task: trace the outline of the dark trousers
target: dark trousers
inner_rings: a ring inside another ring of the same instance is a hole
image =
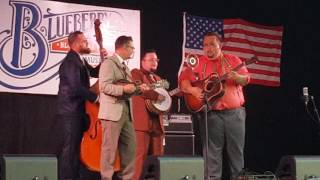
[[[230,174],[230,179],[235,179],[244,166],[244,161],[243,152],[245,141],[245,119],[246,115],[244,107],[239,108],[219,111],[209,111],[208,114],[208,152],[206,152],[205,124],[203,113],[199,113],[199,117],[200,131],[202,136],[203,152],[204,155],[207,155],[207,160],[205,157],[205,167],[208,166],[208,175],[210,176],[210,180],[220,180],[222,175],[222,170],[223,150],[225,149],[227,157]]]
[[[61,133],[63,133],[62,140],[63,141],[61,150],[58,157],[58,162],[59,180],[76,180],[80,179],[79,167],[80,165],[80,145],[82,137],[82,128],[84,116],[61,116],[60,114],[59,119],[59,123],[63,123],[61,125],[62,129]]]

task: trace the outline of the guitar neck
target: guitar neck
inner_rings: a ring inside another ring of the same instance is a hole
[[[239,69],[245,65],[245,63],[243,62],[237,66],[230,71],[238,71]],[[230,72],[226,73],[220,77],[220,82],[226,79],[229,73]]]
[[[256,63],[258,62],[258,58],[255,56],[251,57],[251,58],[244,61],[240,64],[236,66],[236,67],[231,70],[233,71],[237,71],[242,67],[245,65],[250,65],[248,64]],[[226,79],[228,74],[228,73],[225,74],[220,77],[220,82]]]

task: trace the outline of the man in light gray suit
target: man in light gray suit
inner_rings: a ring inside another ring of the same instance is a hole
[[[134,173],[134,168],[136,148],[135,132],[133,126],[130,114],[130,95],[134,94],[141,90],[147,90],[148,88],[145,84],[137,86],[132,83],[126,84],[121,83],[121,84],[115,82],[122,80],[131,81],[131,74],[124,61],[130,59],[134,51],[133,41],[130,36],[119,36],[115,43],[115,54],[106,60],[101,65],[99,75],[100,103],[98,118],[101,119],[102,127],[102,137],[101,160],[100,162],[101,166],[101,180],[111,180],[114,173],[114,164],[115,162],[117,149],[119,150],[121,166],[119,173],[119,177],[124,180],[131,180]]]

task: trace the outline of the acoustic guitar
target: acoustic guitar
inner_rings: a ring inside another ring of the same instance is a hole
[[[206,93],[207,101],[211,104],[212,104],[218,99],[224,95],[223,81],[227,78],[229,73],[225,73],[224,75],[220,76],[216,73],[212,73],[206,78],[205,79],[196,81],[191,83],[191,85],[195,87],[200,87],[198,88],[203,89],[203,92]],[[184,93],[184,98],[187,108],[193,113],[201,111],[204,107],[206,103],[204,99],[199,99],[191,94],[187,93]],[[237,71],[242,67],[249,64],[256,63],[258,60],[256,56],[253,56],[253,57],[244,61],[240,64],[231,70],[232,71]]]

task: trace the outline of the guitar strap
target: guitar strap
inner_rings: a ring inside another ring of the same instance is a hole
[[[206,73],[207,63],[205,63],[203,67],[202,74],[202,79],[205,79],[206,77]]]
[[[222,55],[221,61],[221,65],[223,73],[224,75],[227,71],[227,73],[230,72],[230,71],[232,67],[228,59],[224,57],[226,56]],[[226,69],[225,67],[226,64]]]
[[[203,67],[202,74],[202,78],[205,79],[206,77],[206,73],[208,61]],[[210,74],[213,73],[218,73],[218,69],[216,64],[214,67],[213,65],[213,70],[214,71],[210,72]]]
[[[227,58],[224,58],[226,57],[222,54],[220,61],[221,68],[222,72],[222,74],[225,74],[227,70],[229,72],[231,68],[231,64],[229,62]],[[213,72],[211,73],[215,73],[220,76],[218,70],[218,66],[216,63],[214,67],[213,65]],[[227,65],[226,67],[228,68],[225,68],[225,66],[226,64]]]
[[[227,72],[225,71],[230,71],[232,67],[228,59],[222,54],[220,62],[221,66],[222,74],[224,74]],[[206,71],[208,62],[203,66],[202,73],[202,79],[205,79],[206,77]],[[217,64],[216,63],[214,67],[213,65],[213,72],[211,73],[217,73],[219,76]],[[225,68],[225,64],[226,66],[228,68]]]

